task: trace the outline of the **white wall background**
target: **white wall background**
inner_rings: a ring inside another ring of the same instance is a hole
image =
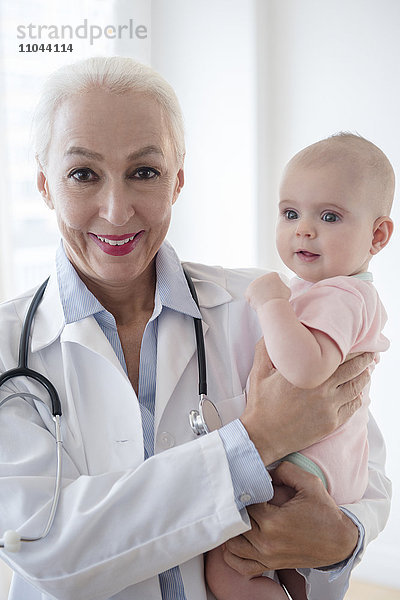
[[[186,188],[176,207],[170,235],[183,258],[193,257],[197,260],[213,264],[247,265],[256,263],[255,201],[257,188],[256,137],[256,81],[255,3],[241,0],[204,0],[200,2],[185,2],[181,0],[153,0],[152,21],[152,63],[173,85],[181,102],[185,117],[187,136]]]
[[[67,6],[44,0],[39,7],[25,7],[24,21],[48,23],[50,19],[69,22],[72,13],[78,21],[95,12],[96,21],[110,19],[119,22],[131,17],[149,25],[150,37],[145,43],[132,46],[129,41],[116,45],[80,46],[76,58],[93,53],[128,54],[151,63],[172,83],[180,99],[185,117],[187,136],[186,185],[176,207],[170,238],[184,259],[235,266],[280,266],[274,247],[274,219],[279,177],[285,162],[299,149],[338,130],[357,131],[381,147],[388,154],[400,178],[399,116],[398,101],[400,94],[400,2],[396,0],[189,0],[118,0],[114,2],[70,0]],[[400,530],[400,452],[397,429],[400,413],[395,375],[400,359],[400,323],[396,303],[400,292],[395,261],[399,254],[400,239],[396,231],[390,246],[371,264],[377,286],[388,311],[390,321],[386,331],[393,344],[374,374],[372,393],[374,413],[385,435],[388,449],[388,471],[394,482],[394,499],[392,513],[386,530],[370,547],[358,571],[358,577],[400,588],[400,545],[398,541]],[[1,249],[3,270],[0,279],[0,294],[13,293],[12,272],[5,271],[10,248],[17,250],[19,242],[14,236],[12,245]],[[15,54],[17,42],[8,22],[8,43],[3,35],[3,58],[13,70],[25,58]],[[0,223],[7,223],[6,211],[10,212],[10,203],[20,199],[3,194],[0,200]],[[399,204],[397,198],[392,217],[399,223]],[[112,7],[112,15],[105,17],[99,8]],[[6,173],[1,182],[8,189]]]

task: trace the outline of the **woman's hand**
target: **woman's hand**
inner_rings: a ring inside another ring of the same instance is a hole
[[[351,556],[358,542],[358,530],[355,524],[340,510],[324,488],[322,482],[315,476],[288,462],[283,462],[275,471],[271,472],[275,484],[291,486],[295,491],[295,496],[279,507],[268,503],[251,506],[247,509],[251,519],[252,529],[244,534],[228,541],[224,546],[224,558],[229,566],[243,575],[255,576],[266,570],[307,567],[312,568],[333,565]]]
[[[294,451],[298,451],[318,441],[336,429],[350,418],[361,405],[361,392],[370,379],[368,367],[374,361],[374,353],[365,353],[354,357],[342,364],[330,378],[318,387],[307,390],[296,388],[284,379],[274,368],[266,351],[264,341],[262,340],[257,344],[253,366],[250,376],[250,384],[246,407],[241,420],[266,466]]]

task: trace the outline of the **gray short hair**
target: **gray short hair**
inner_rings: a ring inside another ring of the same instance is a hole
[[[150,67],[130,58],[114,56],[115,57],[95,57],[76,62],[62,67],[50,75],[43,86],[41,95],[34,114],[32,135],[35,153],[36,157],[43,166],[46,162],[50,143],[55,114],[61,103],[71,96],[85,92],[96,87],[100,87],[116,94],[121,94],[131,91],[143,92],[152,96],[162,107],[169,123],[172,140],[178,163],[182,164],[185,153],[184,131],[183,118],[180,106],[174,90],[160,74]]]

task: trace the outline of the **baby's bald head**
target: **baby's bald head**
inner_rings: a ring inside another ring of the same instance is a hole
[[[347,172],[351,170],[354,183],[359,183],[364,192],[363,201],[368,202],[376,217],[390,214],[393,201],[395,184],[395,175],[391,164],[385,154],[373,143],[360,136],[349,133],[339,133],[311,145],[298,152],[289,162],[285,170],[285,175],[293,167],[315,168],[327,166],[329,164],[343,165]]]

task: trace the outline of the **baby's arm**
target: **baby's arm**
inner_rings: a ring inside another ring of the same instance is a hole
[[[336,343],[326,334],[320,331],[308,328],[299,321],[289,302],[290,290],[282,281],[277,273],[270,273],[259,278],[252,283],[247,290],[246,297],[252,307],[256,310],[264,336],[267,351],[276,369],[292,384],[301,388],[311,388],[316,387],[328,379],[342,361],[342,355]]]

